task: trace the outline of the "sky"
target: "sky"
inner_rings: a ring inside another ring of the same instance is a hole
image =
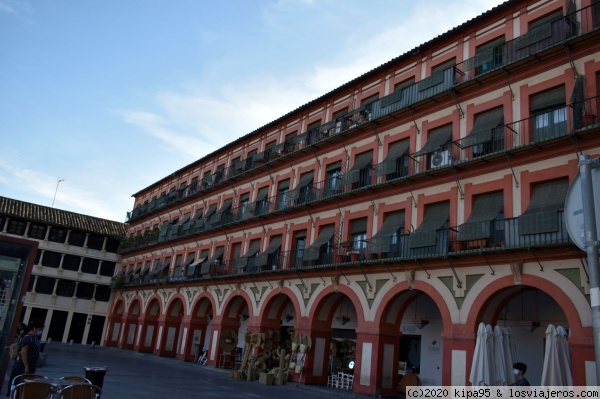
[[[500,0],[234,0],[222,1],[188,0],[0,0],[0,196],[122,222],[135,203],[132,195],[160,179],[372,69],[504,2]]]

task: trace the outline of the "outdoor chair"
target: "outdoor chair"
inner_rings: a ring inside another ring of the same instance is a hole
[[[15,376],[11,382],[10,389],[11,395],[17,385],[20,384],[26,380],[24,379],[31,380],[42,379],[46,379],[46,377],[42,375],[36,374],[22,374],[22,375]]]
[[[12,391],[10,398],[13,399],[50,399],[54,390],[54,385],[46,381],[42,380],[36,380],[34,381],[27,381],[17,384]]]
[[[59,395],[59,399],[94,399],[100,397],[101,390],[98,386],[90,384],[85,383],[81,384],[70,385],[65,387],[60,390]]]
[[[70,375],[68,376],[64,376],[60,378],[60,380],[67,381],[79,382],[84,383],[91,384],[91,381],[87,379],[84,377],[74,375]]]

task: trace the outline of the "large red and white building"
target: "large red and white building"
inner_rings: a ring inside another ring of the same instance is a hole
[[[467,385],[480,323],[511,328],[519,360],[529,364],[527,376],[534,386],[541,381],[546,326],[550,324],[568,329],[574,385],[596,385],[588,270],[584,255],[568,237],[563,216],[566,191],[578,172],[578,154],[600,154],[599,94],[600,80],[600,4],[589,1],[511,0],[400,56],[248,134],[135,193],[127,240],[120,246],[121,261],[112,296],[106,344],[193,361],[200,345],[207,345],[209,364],[218,365],[228,352],[220,338],[226,330],[236,332],[242,344],[244,331],[282,330],[282,335],[310,334],[312,344],[302,373],[291,376],[311,384],[327,384],[328,375],[355,361],[353,391],[394,396],[405,364],[416,371],[423,385]]]

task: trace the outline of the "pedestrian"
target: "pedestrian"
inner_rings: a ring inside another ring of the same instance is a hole
[[[512,385],[517,386],[530,386],[530,384],[528,380],[524,377],[524,375],[527,369],[527,365],[521,362],[516,362],[518,363],[513,364],[513,372],[515,376],[516,380]]]
[[[9,396],[12,382],[15,377],[24,374],[30,374],[35,373],[40,353],[40,344],[39,340],[45,324],[35,320],[30,320],[26,330],[24,329],[25,332],[19,342],[19,353],[13,365],[8,385],[7,396]],[[21,331],[21,326],[18,327]]]

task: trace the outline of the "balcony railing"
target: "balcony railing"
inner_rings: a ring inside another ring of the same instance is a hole
[[[431,233],[435,239],[434,245],[414,247],[419,241],[411,241],[411,234],[402,234],[391,236],[385,252],[376,252],[370,249],[369,239],[358,243],[326,244],[321,247],[318,258],[313,260],[307,260],[304,255],[305,250],[279,251],[268,255],[265,264],[258,265],[256,257],[221,261],[219,260],[210,265],[197,265],[193,276],[188,276],[186,266],[182,269],[181,276],[169,277],[170,282],[209,278],[283,272],[291,270],[336,267],[342,265],[350,267],[359,264],[376,264],[383,261],[410,262],[421,259],[442,258],[454,254],[467,256],[471,253],[520,249],[558,245],[568,245],[572,243],[567,231],[563,211],[556,210],[556,228],[552,231],[547,231],[531,234],[522,234],[519,228],[519,218],[500,219],[482,223],[480,239],[458,240],[461,226],[439,229]],[[160,276],[150,273],[126,275],[125,285],[166,284],[167,269]]]
[[[480,58],[474,61],[474,57],[420,81],[402,90],[369,104],[368,108],[354,110],[329,122],[259,153],[240,160],[225,170],[220,170],[194,184],[162,196],[127,213],[127,221],[131,221],[183,199],[204,193],[209,189],[244,173],[270,163],[289,154],[317,144],[367,123],[428,99],[451,89],[456,85],[481,76],[494,70],[532,56],[550,47],[589,33],[600,28],[600,18],[593,5],[576,11],[558,20],[534,29],[502,45],[502,49],[486,62]],[[456,143],[461,150],[459,155],[454,148],[450,150],[452,162],[464,161],[529,143],[568,134],[572,131],[598,123],[598,98],[586,100],[594,112],[585,115],[596,115],[595,122],[589,122],[590,116],[582,117],[583,113],[573,105],[562,116],[558,110],[554,115],[538,116],[505,125],[504,132],[495,132],[493,142],[487,146],[481,146],[465,149]],[[398,172],[398,177],[423,172],[431,169],[431,163],[424,157],[420,160],[413,159]],[[346,192],[346,187],[323,188],[318,198],[324,198]],[[372,184],[378,184],[396,178],[388,174],[384,177],[377,175]],[[577,116],[570,121],[568,119],[572,114]]]

